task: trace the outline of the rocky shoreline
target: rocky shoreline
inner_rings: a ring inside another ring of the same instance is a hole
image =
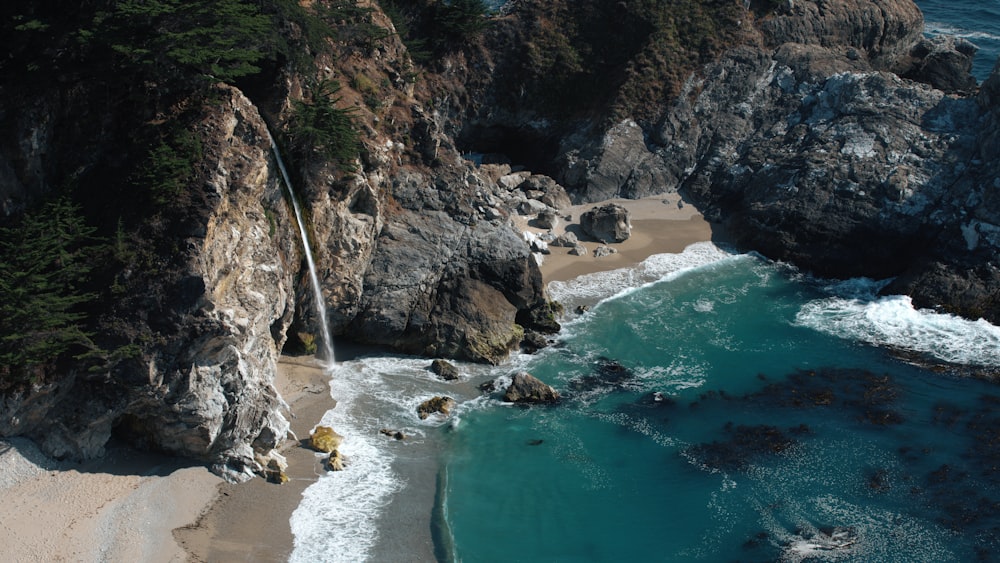
[[[546,224],[578,205],[619,198],[686,198],[738,246],[825,276],[895,278],[884,291],[912,295],[915,305],[1000,322],[1000,205],[995,178],[1000,177],[1000,72],[977,88],[969,76],[972,48],[965,41],[922,38],[923,16],[910,0],[805,1],[715,5],[621,5],[622,14],[595,0],[584,10],[562,1],[521,0],[490,17],[479,35],[418,68],[390,17],[376,5],[322,24],[355,34],[316,50],[294,33],[286,39],[311,62],[305,68],[277,58],[250,80],[157,92],[111,73],[96,82],[85,72],[67,72],[65,80],[0,84],[5,137],[0,146],[0,207],[8,223],[70,184],[86,218],[119,247],[95,276],[89,330],[106,350],[102,362],[52,361],[0,397],[0,436],[30,436],[51,456],[69,459],[99,458],[112,436],[210,464],[214,472],[236,482],[264,474],[288,428],[273,377],[281,351],[307,347],[319,334],[296,227],[270,146],[271,130],[283,136],[313,247],[331,328],[339,336],[408,353],[500,364],[523,340],[559,330],[540,268],[518,224]],[[337,103],[351,113],[361,149],[352,163],[301,148],[292,132],[303,107],[319,104],[328,82],[338,82]],[[177,197],[158,209],[136,187],[140,162],[197,145]],[[690,24],[676,27],[686,44],[661,28],[683,16]],[[14,63],[36,64],[33,54],[19,51]],[[140,130],[157,142],[144,145],[131,135]],[[360,31],[385,30],[376,41]]]

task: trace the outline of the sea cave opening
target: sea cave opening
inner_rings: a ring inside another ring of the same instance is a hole
[[[464,154],[473,154],[482,155],[482,163],[510,164],[514,170],[524,169],[535,173],[551,176],[557,172],[553,162],[558,152],[559,144],[557,138],[529,128],[491,124],[487,125],[466,125],[458,136],[458,148]]]

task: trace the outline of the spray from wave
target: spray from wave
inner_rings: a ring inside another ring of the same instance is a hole
[[[922,353],[942,361],[961,365],[1000,366],[1000,328],[982,319],[974,321],[925,309],[915,309],[909,296],[900,295],[876,297],[875,295],[886,283],[863,279],[856,279],[828,286],[832,296],[811,301],[802,306],[795,318],[795,324],[846,339],[854,339],[870,344]]]

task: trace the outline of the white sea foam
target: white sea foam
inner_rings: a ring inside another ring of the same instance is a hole
[[[349,366],[342,365],[335,369],[331,383],[331,392],[337,399],[339,405],[325,414],[320,424],[333,427],[345,437],[340,449],[349,464],[345,471],[326,473],[304,491],[302,500],[292,515],[290,522],[294,540],[294,549],[290,557],[291,562],[332,561],[361,561],[366,559],[377,538],[377,517],[393,493],[401,487],[401,482],[391,469],[392,457],[366,422],[352,412],[359,395],[380,385],[378,379],[365,381]]]
[[[714,311],[715,306],[715,302],[709,299],[703,298],[699,298],[693,305],[694,310],[701,313],[710,313]]]
[[[982,319],[974,321],[925,309],[915,309],[909,296],[870,297],[877,285],[869,280],[853,280],[832,288],[836,296],[815,300],[805,304],[796,315],[795,324],[843,338],[854,339],[871,344],[924,353],[946,362],[967,365],[1000,366],[1000,328]]]
[[[961,28],[941,22],[925,22],[924,32],[933,35],[950,35],[970,40],[979,39],[984,39],[992,41],[1000,41],[1000,36],[988,32],[971,30]]]
[[[551,298],[564,303],[597,302],[613,297],[626,295],[638,289],[662,280],[674,279],[688,272],[738,256],[721,249],[710,242],[700,242],[688,246],[681,254],[660,254],[651,256],[637,266],[589,274],[567,281],[553,281],[548,284],[547,288]]]
[[[407,484],[393,469],[395,447],[426,447],[432,428],[446,424],[457,424],[462,413],[491,404],[465,379],[491,376],[511,367],[498,368],[473,364],[458,364],[462,379],[450,382],[442,381],[429,371],[430,361],[425,358],[402,356],[380,356],[357,359],[339,364],[332,375],[331,392],[338,405],[326,413],[319,424],[332,427],[345,437],[340,449],[348,463],[346,470],[324,474],[304,492],[302,500],[290,519],[295,546],[289,561],[362,561],[370,558],[379,539],[378,528],[381,515],[392,500]],[[456,399],[458,405],[452,417],[419,419],[415,408],[420,402],[435,395],[448,395]],[[379,430],[386,427],[402,431],[408,438],[402,443],[393,442],[379,435]],[[514,356],[514,363],[525,361],[519,356]]]

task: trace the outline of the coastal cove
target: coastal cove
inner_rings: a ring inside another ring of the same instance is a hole
[[[980,434],[995,426],[989,405],[1000,396],[991,380],[1000,368],[1000,328],[912,309],[904,298],[875,298],[875,284],[864,279],[839,284],[804,276],[785,266],[699,243],[678,254],[655,255],[641,265],[550,284],[550,290],[571,306],[578,299],[599,301],[590,311],[569,322],[553,347],[496,368],[461,363],[458,382],[440,382],[427,370],[427,359],[377,356],[343,362],[333,385],[353,398],[326,417],[355,434],[373,436],[382,425],[400,429],[414,438],[399,443],[378,437],[354,451],[392,461],[376,479],[368,460],[360,461],[367,477],[342,472],[324,477],[314,487],[315,499],[343,498],[343,506],[374,506],[376,537],[326,502],[304,502],[292,517],[303,525],[293,560],[337,559],[351,545],[343,560],[425,560],[431,539],[437,560],[493,561],[509,558],[510,545],[496,538],[519,537],[518,557],[524,560],[716,560],[719,556],[794,561],[825,555],[832,560],[905,561],[914,556],[935,561],[960,561],[979,556],[982,545],[990,545],[999,515],[985,508],[996,502],[997,476],[986,469],[994,455]],[[523,369],[554,385],[564,398],[558,405],[525,408],[504,403],[478,385]],[[448,419],[420,421],[415,406],[433,395],[456,397],[460,405]],[[944,498],[974,499],[975,517],[961,504],[941,503]],[[424,508],[414,522],[412,501]],[[946,364],[935,352],[960,363]]]
[[[855,0],[616,2],[593,0],[168,1],[87,3],[68,11],[56,0],[0,6],[0,315],[0,554],[5,561],[293,562],[720,561],[989,561],[1000,549],[1000,0]],[[328,448],[309,438],[322,425]]]

